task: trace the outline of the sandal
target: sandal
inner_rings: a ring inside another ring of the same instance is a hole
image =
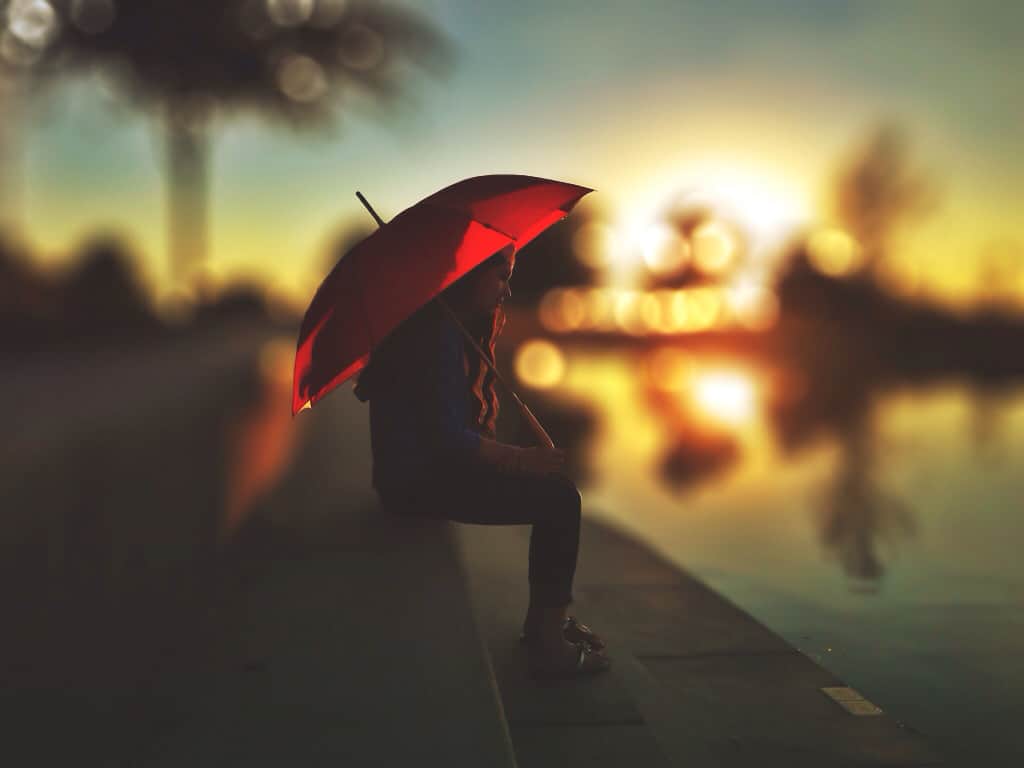
[[[563,635],[566,641],[573,643],[585,642],[595,650],[601,651],[605,649],[606,645],[602,638],[591,630],[588,626],[581,623],[573,616],[568,616],[563,626]],[[519,640],[521,644],[525,644],[529,641],[525,632],[521,635]]]
[[[600,673],[608,670],[610,666],[610,661],[604,653],[594,648],[585,642],[578,642],[573,644],[578,649],[574,661],[567,662],[563,660],[553,662],[548,659],[543,659],[535,653],[531,653],[530,664],[530,672],[535,679],[544,680],[565,680]]]

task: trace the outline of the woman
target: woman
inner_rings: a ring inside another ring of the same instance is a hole
[[[432,301],[403,323],[376,348],[354,391],[360,400],[370,400],[373,483],[385,507],[402,514],[426,515],[477,524],[532,524],[529,563],[530,601],[522,632],[534,674],[544,677],[565,677],[604,671],[609,665],[601,638],[567,614],[578,552],[581,496],[572,481],[562,474],[565,454],[556,448],[516,446],[496,441],[495,430],[498,408],[494,376],[437,301]],[[509,282],[514,266],[514,253],[509,249],[494,255],[443,292],[441,298],[494,362],[494,343],[504,324],[503,302],[510,296]]]

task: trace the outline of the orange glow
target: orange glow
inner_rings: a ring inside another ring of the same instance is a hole
[[[647,360],[646,371],[649,381],[654,387],[667,392],[678,392],[684,389],[692,373],[692,365],[687,354],[669,346],[655,351]]]
[[[564,355],[558,347],[547,341],[536,339],[523,343],[518,349],[515,356],[515,371],[519,380],[534,388],[545,389],[557,386],[564,379],[566,367]]]
[[[222,534],[229,535],[237,529],[247,516],[254,503],[274,487],[289,466],[295,450],[296,440],[304,422],[293,422],[289,409],[285,404],[291,392],[294,343],[290,337],[268,341],[261,349],[259,358],[262,392],[227,429],[227,473],[226,506],[222,523]]]
[[[734,427],[749,424],[755,415],[756,399],[756,387],[751,377],[736,370],[712,370],[695,374],[692,379],[691,399],[700,414],[718,423]]]

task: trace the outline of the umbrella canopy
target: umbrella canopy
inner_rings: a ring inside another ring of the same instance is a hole
[[[365,366],[373,347],[404,320],[454,282],[500,250],[509,247],[519,250],[552,224],[562,219],[591,188],[524,175],[492,175],[470,178],[447,187],[412,206],[381,227],[342,257],[319,287],[305,315],[300,329],[295,360],[292,413],[310,406]]]

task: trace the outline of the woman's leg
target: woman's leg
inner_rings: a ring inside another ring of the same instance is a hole
[[[530,524],[529,575],[531,606],[563,610],[572,602],[572,586],[578,557],[581,511],[581,496],[574,483],[562,475],[511,477],[495,473],[480,473],[436,495],[437,515],[459,522],[489,525]]]
[[[431,514],[464,523],[491,525],[531,524],[529,574],[530,600],[523,628],[541,662],[550,668],[575,668],[580,650],[565,640],[563,632],[568,606],[572,601],[572,588],[578,556],[581,512],[581,495],[573,482],[561,475],[511,477],[494,472],[483,471],[450,483],[439,483],[428,493]],[[599,654],[587,654],[583,671],[595,671],[607,667],[607,661]]]

